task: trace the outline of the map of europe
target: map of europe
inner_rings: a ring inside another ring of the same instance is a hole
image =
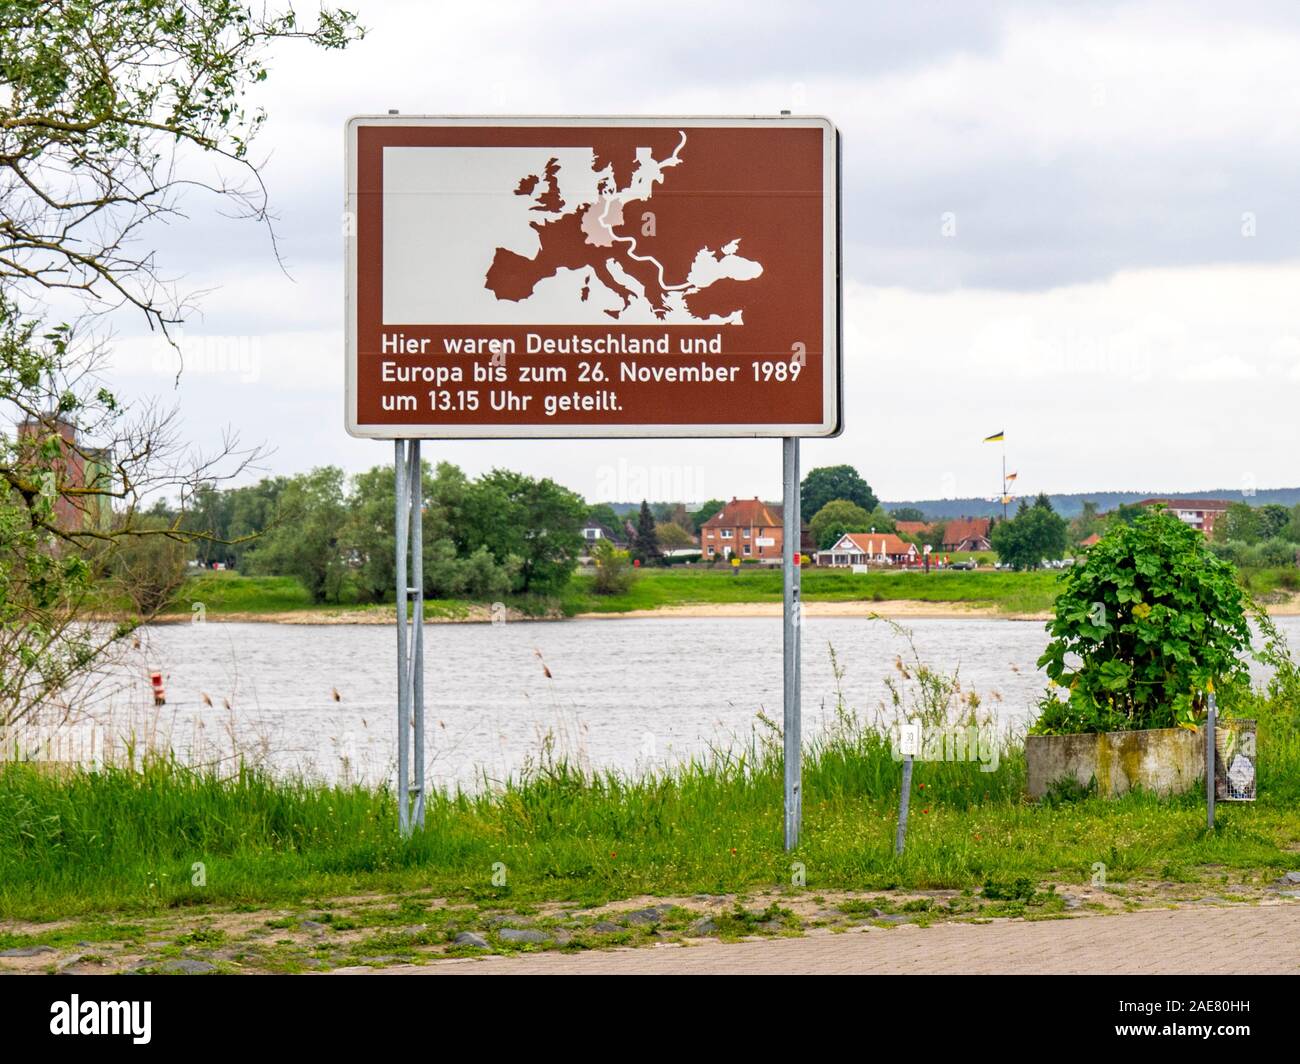
[[[574,297],[582,303],[595,300],[603,305],[603,313],[615,322],[645,318],[647,308],[655,320],[671,323],[743,324],[743,306],[734,285],[722,286],[727,293],[720,306],[716,293],[701,295],[720,281],[745,282],[763,275],[763,265],[740,255],[740,234],[718,247],[700,246],[690,261],[662,262],[643,247],[655,236],[654,192],[669,181],[671,169],[686,165],[687,132],[679,131],[680,142],[668,157],[656,159],[651,148],[637,147],[634,160],[623,160],[621,166],[590,153],[590,173],[566,174],[562,160],[552,156],[538,172],[521,174],[512,194],[528,201],[527,224],[536,235],[536,253],[531,256],[498,245],[483,284],[497,300],[518,303],[531,299],[542,282],[573,271],[582,275]]]

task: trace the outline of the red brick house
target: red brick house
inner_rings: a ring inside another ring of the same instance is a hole
[[[734,498],[720,511],[700,526],[700,548],[702,560],[724,561],[734,557],[772,562],[780,561],[783,548],[783,514],[781,506],[762,502],[758,498],[742,500]],[[809,526],[805,523],[801,530],[800,553],[811,553],[812,544]]]
[[[1216,522],[1228,509],[1232,502],[1225,500],[1205,499],[1148,498],[1137,504],[1143,507],[1163,505],[1170,513],[1207,536],[1212,536]]]
[[[986,517],[958,517],[944,522],[943,542],[937,548],[943,552],[961,551],[981,551],[990,550],[989,534],[991,529],[991,519]],[[898,535],[929,536],[940,522],[899,521],[894,524]]]
[[[49,436],[59,437],[59,456],[50,462],[47,470],[54,475],[54,489],[58,493],[53,503],[54,523],[63,531],[104,530],[112,524],[112,507],[108,492],[112,483],[112,455],[108,449],[89,447],[79,441],[75,426],[53,413],[41,419],[25,418],[18,426],[18,439],[25,450],[24,461],[42,465],[35,452]]]
[[[945,525],[941,550],[946,552],[957,551],[983,551],[991,549],[989,537],[992,521],[987,517],[959,517],[948,521]]]
[[[894,565],[916,565],[922,554],[916,545],[905,541],[895,534],[868,532],[851,532],[845,534],[827,550],[817,552],[815,558],[817,566]]]

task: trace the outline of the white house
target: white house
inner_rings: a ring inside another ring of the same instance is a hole
[[[867,532],[845,533],[830,549],[816,552],[815,559],[817,566],[915,565],[920,553],[915,544],[909,543],[894,534]]]

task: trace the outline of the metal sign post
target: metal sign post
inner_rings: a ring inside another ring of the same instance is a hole
[[[396,619],[398,670],[398,780],[399,828],[403,836],[424,825],[425,793],[423,664],[422,467],[419,439],[395,441],[396,533]],[[414,608],[408,620],[408,607]]]
[[[920,751],[921,728],[919,724],[905,724],[899,724],[899,735],[897,743],[897,752],[903,756],[903,765],[898,819],[895,844],[895,854],[900,855],[904,852],[914,757],[919,755]]]
[[[783,617],[784,795],[784,841],[787,852],[797,848],[801,821],[801,732],[800,671],[800,569],[795,559],[800,556],[801,536],[799,461],[799,437],[788,437],[783,440],[783,562],[784,578]]]
[[[1212,831],[1215,826],[1215,768],[1217,709],[1215,692],[1211,686],[1208,692],[1208,701],[1206,731],[1206,782],[1207,828]]]
[[[839,134],[831,120],[815,116],[413,116],[391,113],[349,119],[345,132],[345,426],[353,437],[396,440],[400,827],[405,834],[422,822],[425,801],[420,518],[420,440],[428,439],[781,438],[784,442],[786,523],[784,672],[785,846],[797,846],[801,819],[799,669],[799,437],[836,437],[842,430],[841,152]]]
[[[896,834],[895,853],[900,855],[904,852],[913,766],[913,756],[909,754],[904,757],[901,786],[899,812]]]

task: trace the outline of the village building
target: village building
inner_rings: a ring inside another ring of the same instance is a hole
[[[53,502],[54,523],[63,531],[74,532],[89,530],[104,531],[111,527],[113,515],[110,492],[113,481],[113,458],[110,449],[89,447],[79,441],[75,426],[58,415],[49,415],[41,419],[26,418],[17,427],[19,441],[30,447],[37,447],[52,434],[60,437],[59,456],[50,463],[49,470],[53,474],[57,495]]]
[[[943,525],[943,540],[936,548],[944,552],[969,551],[986,551],[992,549],[990,541],[991,517],[957,517],[943,522],[901,521],[895,523],[896,534],[925,538],[930,537],[939,526]]]
[[[947,521],[944,527],[943,542],[939,548],[945,552],[966,551],[986,551],[991,549],[990,535],[992,519],[988,517],[959,517]]]
[[[610,543],[616,550],[627,550],[630,540],[626,529],[614,530],[600,522],[589,520],[581,527],[582,546],[577,560],[583,565],[591,565],[593,552],[598,544],[603,541]]]
[[[1137,505],[1144,507],[1163,505],[1170,513],[1208,537],[1212,536],[1216,521],[1226,513],[1231,504],[1228,500],[1208,499],[1149,498],[1141,501]]]
[[[607,540],[615,547],[619,549],[625,549],[628,543],[625,532],[621,536],[618,532],[599,522],[589,521],[582,526],[580,533],[588,549],[592,548],[599,540]]]
[[[905,541],[895,534],[868,532],[848,532],[828,549],[816,552],[815,561],[818,566],[833,566],[852,567],[877,565],[910,566],[919,564],[921,553],[915,544]]]
[[[781,561],[784,541],[784,519],[782,506],[762,502],[757,498],[742,500],[734,498],[720,511],[700,526],[700,552],[702,561],[726,561],[735,558],[775,563]],[[798,551],[810,554],[813,545],[809,526],[805,522],[802,526]]]

